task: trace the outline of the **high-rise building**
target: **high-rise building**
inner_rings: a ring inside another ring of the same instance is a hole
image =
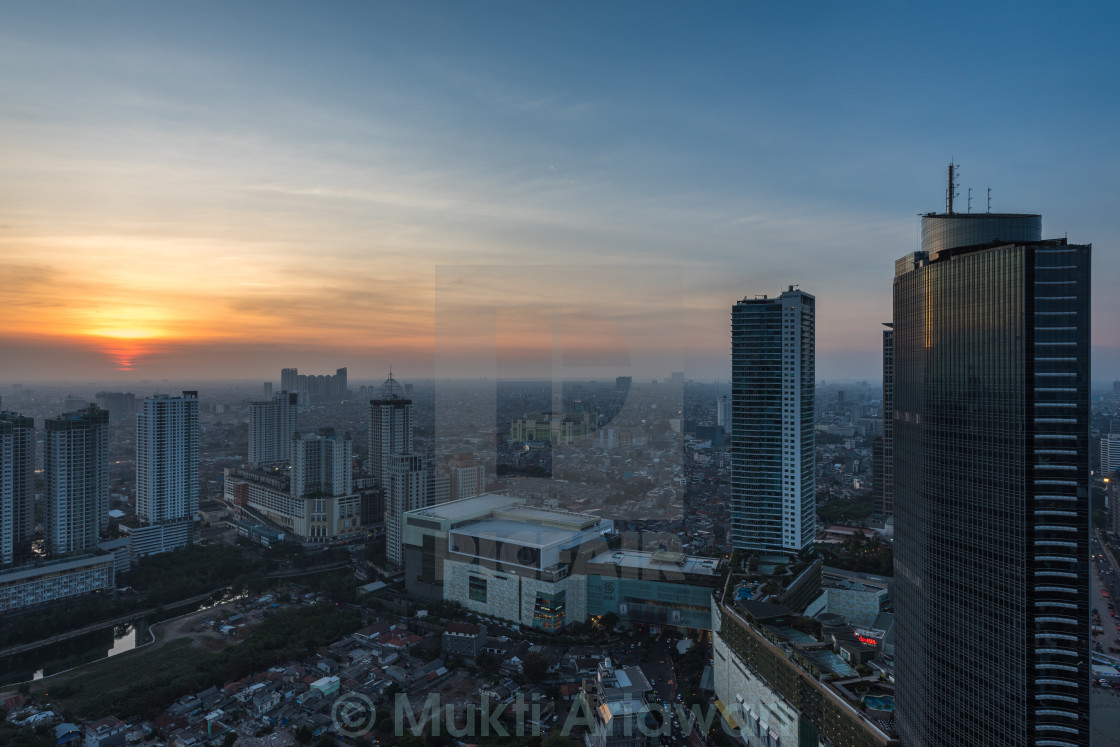
[[[101,409],[108,410],[111,421],[119,421],[132,418],[135,414],[135,397],[134,393],[114,392],[98,392],[95,396],[95,401]]]
[[[292,438],[298,425],[298,394],[282,391],[275,394],[270,400],[251,402],[249,406],[249,422],[248,461],[251,466],[256,467],[265,464],[289,462],[291,458]]]
[[[762,551],[799,551],[813,542],[816,527],[814,410],[815,406],[815,297],[792,287],[778,296],[743,299],[732,307],[731,486],[731,542],[734,548]]]
[[[390,461],[394,455],[413,452],[413,402],[402,395],[400,385],[390,374],[389,378],[383,383],[376,397],[369,402],[368,456],[369,471],[379,486],[386,488]]]
[[[0,568],[10,566],[29,555],[35,533],[34,506],[34,455],[35,439],[33,418],[21,416],[13,412],[0,411]]]
[[[1120,433],[1114,432],[1102,436],[1100,444],[1100,472],[1105,477],[1109,477],[1112,472],[1120,471]]]
[[[472,454],[467,453],[458,455],[448,461],[448,465],[450,477],[450,500],[459,500],[481,495],[485,490],[485,468],[481,461]]]
[[[921,250],[896,261],[894,282],[893,405],[897,723],[904,745],[1089,745],[1089,468],[1090,246],[1041,239],[1041,216],[1018,214],[956,214],[923,215]]]
[[[265,399],[270,399],[273,395],[273,384],[271,381],[263,382],[263,390]]]
[[[298,368],[283,368],[281,371],[281,383],[280,388],[285,391],[292,392],[297,392]]]
[[[93,405],[85,409],[46,419],[44,446],[44,474],[47,500],[44,533],[47,549],[51,555],[59,556],[92,551],[97,547],[101,534],[108,529],[109,493],[108,460],[109,412]]]
[[[894,511],[893,482],[893,353],[893,324],[886,323],[882,334],[883,354],[883,396],[882,437],[880,443],[878,457],[881,471],[874,484],[875,496],[875,513],[885,519],[893,517]]]
[[[732,420],[731,411],[731,399],[726,395],[722,395],[717,402],[717,426],[724,428],[726,431],[730,429]]]
[[[403,566],[403,524],[405,512],[429,507],[429,483],[425,460],[422,454],[393,454],[389,460],[387,472],[388,478],[385,493],[386,557],[392,563],[398,566]]]
[[[293,463],[292,467],[291,492],[294,497],[303,497],[316,494],[333,497],[353,494],[352,463],[352,442],[349,431],[337,437],[332,429],[323,429],[317,434],[297,434],[291,439]]]
[[[197,516],[199,498],[198,425],[199,402],[196,391],[184,391],[181,397],[159,395],[143,400],[141,409],[137,416],[136,445],[136,474],[137,478],[136,507],[137,517],[143,522],[151,524],[194,522]]]
[[[413,401],[404,397],[400,386],[390,373],[375,398],[370,400],[368,441],[369,469],[385,497],[386,558],[396,565],[403,565],[402,526],[404,512],[427,506],[430,498],[427,465],[423,456],[413,452]]]

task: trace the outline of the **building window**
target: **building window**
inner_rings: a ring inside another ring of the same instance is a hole
[[[480,577],[470,576],[468,580],[468,595],[470,600],[482,603],[487,603],[487,579]]]

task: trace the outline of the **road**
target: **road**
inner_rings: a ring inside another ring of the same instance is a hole
[[[15,655],[107,628],[133,622],[156,613],[158,609],[168,610],[200,602],[209,599],[213,594],[227,590],[230,587],[222,587],[187,599],[165,605],[161,608],[152,608],[135,612],[116,618],[99,622],[74,630],[69,631],[30,643],[13,646],[0,651],[0,658]]]
[[[1102,596],[1101,591],[1106,590],[1110,595],[1114,605],[1120,597],[1120,578],[1113,553],[1094,535],[1091,540],[1092,570],[1090,581],[1090,598],[1092,606],[1100,615],[1103,634],[1093,636],[1095,650],[1098,642],[1105,653],[1112,652],[1111,646],[1120,649],[1120,619],[1114,618],[1108,608],[1109,599]]]

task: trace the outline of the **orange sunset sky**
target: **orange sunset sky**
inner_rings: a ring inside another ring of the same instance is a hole
[[[944,168],[953,155],[961,162],[961,206],[971,185],[974,210],[984,210],[989,185],[995,211],[1043,213],[1044,234],[1094,244],[1094,370],[1097,380],[1120,378],[1120,331],[1103,320],[1120,318],[1120,301],[1109,289],[1120,268],[1113,245],[1118,226],[1117,61],[1105,30],[1116,27],[1115,11],[1034,10],[1016,15],[1023,34],[1075,28],[1024,60],[985,42],[1003,21],[973,9],[969,24],[827,5],[817,13],[719,3],[700,13],[672,4],[600,6],[559,4],[339,4],[326,13],[307,3],[110,3],[8,6],[0,32],[0,381],[276,378],[283,365],[321,373],[348,365],[352,379],[381,379],[390,363],[403,376],[664,376],[677,369],[698,380],[729,376],[729,315],[734,300],[797,285],[818,297],[818,378],[880,378],[880,323],[890,318],[892,262],[918,244],[918,213],[944,209]],[[993,111],[1022,111],[1024,91],[1034,110],[1028,118],[993,117]]]

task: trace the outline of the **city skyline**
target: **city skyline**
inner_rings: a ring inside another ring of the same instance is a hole
[[[938,12],[820,7],[813,12],[717,5],[706,15],[665,4],[615,6],[339,6],[329,15],[295,4],[158,7],[113,3],[69,9],[64,25],[48,9],[25,5],[9,11],[0,38],[4,218],[0,222],[0,272],[7,280],[0,380],[73,380],[266,379],[282,366],[348,365],[362,379],[392,365],[407,378],[493,375],[472,352],[487,342],[508,378],[536,372],[559,351],[579,365],[564,375],[661,377],[677,369],[698,380],[729,379],[726,305],[790,283],[813,289],[819,303],[818,378],[875,380],[880,367],[879,324],[890,316],[889,262],[919,244],[916,213],[944,204],[944,164],[953,156],[962,164],[958,210],[986,211],[989,186],[993,212],[1046,212],[1045,234],[1108,247],[1117,235],[1115,166],[1116,60],[1107,52],[1118,11],[1111,6],[1016,8],[1012,24],[998,7]],[[1099,382],[1120,367],[1120,331],[1101,324],[1094,332],[1093,365]],[[1038,55],[1008,57],[993,37],[1048,38]],[[1120,299],[1097,292],[1093,312],[1101,319],[1120,317]],[[1106,283],[1120,268],[1113,252],[1101,252],[1095,274]],[[603,267],[642,267],[614,283],[594,282]],[[1024,96],[1045,104],[1018,118]],[[475,281],[455,284],[453,275],[473,267]],[[567,267],[562,290],[549,267]]]

